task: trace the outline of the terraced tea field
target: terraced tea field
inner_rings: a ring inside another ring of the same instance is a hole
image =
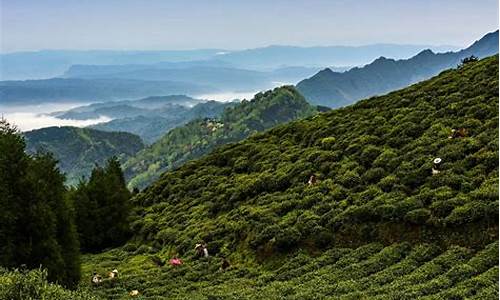
[[[84,257],[84,274],[92,274],[93,266],[97,266],[96,272],[104,274],[117,267],[121,276],[116,280],[105,279],[102,285],[93,289],[97,295],[111,299],[130,299],[128,293],[132,290],[137,290],[141,293],[139,299],[418,299],[498,299],[498,241],[478,251],[462,247],[454,246],[443,250],[432,244],[411,245],[407,243],[400,243],[385,247],[377,242],[354,249],[342,248],[332,248],[315,257],[303,252],[296,252],[288,258],[286,264],[279,266],[273,265],[279,261],[271,261],[260,266],[237,264],[224,271],[219,270],[221,259],[214,257],[199,260],[188,258],[182,266],[175,268],[167,264],[161,268],[154,264],[151,258],[157,254],[139,254],[118,249],[100,255]]]

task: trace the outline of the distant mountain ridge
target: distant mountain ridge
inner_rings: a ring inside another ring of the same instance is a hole
[[[273,70],[259,71],[232,67],[222,62],[211,65],[207,62],[198,62],[202,65],[192,65],[188,63],[184,64],[179,63],[173,64],[162,63],[150,65],[73,65],[64,74],[64,78],[101,79],[105,78],[110,79],[121,79],[155,81],[174,81],[188,83],[195,85],[208,86],[219,90],[240,91],[251,91],[268,89],[273,87],[273,82],[280,82],[295,83],[306,77],[311,76],[317,72],[319,68],[296,67],[294,68],[280,68]]]
[[[66,127],[50,127],[29,131],[24,133],[26,141],[26,151],[29,153],[34,153],[38,151],[47,152],[51,152],[59,162],[59,166],[62,172],[66,173],[66,183],[72,185],[77,183],[83,177],[89,176],[91,171],[95,164],[102,165],[111,157],[115,156],[122,162],[142,149],[145,146],[139,137],[130,133],[120,132],[107,132],[86,128]]]
[[[2,63],[2,71],[0,75],[0,80],[45,79],[60,76],[72,65],[106,65],[149,64],[164,63],[172,66],[186,64],[193,62],[197,65],[213,65],[213,61],[222,62],[227,66],[249,69],[262,69],[277,68],[285,66],[313,66],[317,67],[334,66],[352,66],[366,63],[381,55],[386,55],[398,58],[404,58],[412,56],[420,50],[430,46],[424,45],[377,44],[379,45],[350,46],[297,47],[293,46],[272,46],[243,50],[205,49],[191,50],[135,51],[93,50],[84,51],[72,50],[49,50],[0,54],[0,59]],[[456,48],[452,46],[437,46],[432,48],[437,51],[444,51]]]
[[[371,44],[373,45],[351,46],[326,46],[304,47],[276,45],[272,45],[267,47],[252,49],[230,52],[219,55],[217,59],[225,61],[237,66],[242,66],[255,69],[288,66],[295,66],[299,65],[320,67],[331,66],[354,66],[364,64],[379,56],[383,55],[398,58],[406,58],[414,55],[424,48],[431,48],[437,51],[449,51],[456,48],[452,46],[407,45],[395,44]]]
[[[473,55],[480,58],[490,56],[498,53],[498,30],[486,35],[467,48],[457,52],[435,53],[430,50],[424,50],[412,58],[401,60],[389,59],[384,57],[380,57],[371,63],[360,68],[355,68],[342,73],[334,72],[328,68],[321,71],[312,77],[297,83],[297,89],[313,104],[337,107],[348,105],[360,99],[383,94],[429,78],[446,69],[456,67],[463,58]]]
[[[339,70],[368,62],[374,58],[383,55],[399,58],[406,58],[418,52],[423,46],[409,45],[377,44],[379,45],[311,47],[278,46],[232,51],[217,51],[213,49],[185,51],[123,51],[47,51],[20,53],[0,54],[2,62],[1,79],[17,79],[6,81],[0,81],[0,98],[4,104],[37,104],[45,102],[91,101],[112,101],[126,98],[130,99],[152,95],[185,94],[193,96],[215,93],[256,92],[287,84],[293,84],[316,73],[320,68],[329,67]]]
[[[70,119],[83,120],[91,118],[96,118],[101,115],[105,115],[114,118],[122,118],[144,114],[157,114],[167,107],[169,109],[180,106],[185,108],[191,106],[204,102],[204,100],[198,99],[183,95],[170,95],[166,96],[152,96],[135,100],[124,100],[108,102],[99,102],[88,105],[76,107],[66,111],[62,111],[51,113],[51,115],[61,119]]]
[[[205,60],[224,50],[218,49],[199,49],[197,50],[134,51],[100,50],[48,50],[19,52],[0,54],[0,59],[2,62],[1,80],[45,79],[59,76],[74,64],[149,64],[164,61],[169,61],[173,62],[197,60]]]
[[[91,101],[107,101],[145,97],[153,95],[190,94],[200,94],[214,92],[214,88],[191,83],[172,81],[153,81],[122,79],[104,79],[52,78],[54,79],[17,81],[0,81],[0,98],[3,104],[36,104],[44,102],[59,102],[82,101],[86,102]]]

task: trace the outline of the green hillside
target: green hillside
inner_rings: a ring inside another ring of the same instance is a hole
[[[135,154],[144,147],[143,143],[139,137],[130,133],[120,132],[106,132],[87,128],[65,127],[48,127],[24,133],[27,145],[26,150],[30,153],[35,153],[36,151],[51,152],[59,162],[59,167],[62,172],[66,173],[67,183],[71,185],[76,183],[83,177],[88,177],[95,164],[102,165],[112,156],[116,156],[122,161]]]
[[[309,116],[315,113],[316,109],[307,103],[303,97],[292,87],[283,87],[255,95],[254,99],[232,106],[226,107],[220,117],[214,118],[197,119],[172,130],[149,147],[146,148],[130,159],[124,165],[125,175],[130,180],[129,187],[138,187],[142,188],[153,182],[165,171],[174,168],[191,159],[197,158],[208,153],[217,146],[241,140],[252,134],[289,121]]]
[[[352,106],[335,110],[277,127],[237,143],[221,147],[200,159],[189,162],[177,169],[163,174],[160,179],[132,200],[135,206],[131,223],[135,236],[126,246],[99,254],[83,256],[83,276],[95,270],[102,273],[118,268],[122,274],[118,280],[107,280],[94,292],[115,299],[126,299],[130,290],[138,290],[143,299],[484,299],[498,299],[498,56],[467,64],[458,69],[446,71],[432,79],[386,95],[362,101]],[[204,240],[212,257],[200,259],[194,258],[194,245]],[[181,267],[157,266],[158,260],[167,260],[177,254],[185,261]],[[451,128],[467,128],[467,136],[455,139],[448,138]],[[442,158],[438,175],[432,175],[433,159]],[[224,256],[232,265],[226,270],[219,269]],[[319,179],[313,186],[306,183],[312,173]]]

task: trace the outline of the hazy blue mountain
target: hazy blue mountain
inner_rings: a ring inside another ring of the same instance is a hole
[[[100,78],[123,79],[143,80],[154,81],[177,81],[216,87],[217,89],[232,90],[254,90],[262,87],[267,88],[271,82],[266,73],[255,71],[223,67],[200,66],[183,68],[169,69],[158,68],[158,67],[104,74],[94,74],[91,72],[82,72],[81,69],[87,66],[79,66],[80,78]],[[64,75],[68,77],[72,77],[75,67],[71,67]],[[114,69],[114,66],[110,66],[110,69]]]
[[[2,61],[1,80],[45,79],[60,76],[72,65],[130,65],[153,64],[163,62],[170,68],[181,65],[202,66],[216,66],[234,67],[246,69],[263,69],[268,70],[286,66],[312,66],[316,67],[335,66],[353,66],[365,64],[377,57],[382,55],[397,58],[406,58],[415,54],[420,50],[429,47],[425,45],[412,45],[380,44],[355,47],[339,46],[313,47],[274,46],[244,50],[231,51],[219,49],[211,49],[168,51],[117,51],[99,50],[83,51],[61,50],[49,50],[30,52],[20,52],[4,54],[0,54],[0,61]],[[440,47],[430,47],[435,51],[447,51],[455,48],[451,46],[444,46]]]
[[[152,81],[121,79],[71,79],[54,78],[54,79],[18,81],[0,81],[0,98],[3,104],[34,104],[48,101],[53,102],[84,101],[105,101],[136,98],[144,97],[153,95],[178,94],[196,94],[212,92],[217,89],[206,86],[199,85],[191,83],[168,81]]]
[[[486,57],[498,53],[498,31],[488,34],[467,48],[457,52],[435,53],[429,49],[422,51],[411,59],[398,60],[381,57],[371,63],[360,68],[354,68],[342,73],[335,72],[327,68],[319,72],[315,75],[298,83],[297,88],[311,103],[333,107],[345,106],[363,98],[386,93],[429,78],[438,74],[443,70],[455,67],[459,64],[463,58],[473,55],[480,58]]]
[[[123,161],[135,154],[144,147],[143,143],[139,137],[130,133],[120,132],[105,132],[87,128],[65,127],[49,127],[26,132],[24,133],[27,145],[26,149],[29,153],[33,153],[37,151],[51,152],[59,162],[59,167],[66,175],[68,184],[76,184],[80,178],[88,176],[95,164],[103,165],[108,158],[116,156]]]
[[[76,64],[72,65],[62,73],[58,74],[66,78],[98,78],[105,77],[109,78],[109,75],[138,71],[149,69],[182,69],[194,67],[224,67],[229,68],[233,67],[230,63],[214,59],[215,60],[200,60],[176,62],[161,62],[150,64],[91,64],[93,63],[85,64]]]
[[[198,49],[200,50],[162,51],[121,51],[99,50],[82,51],[70,50],[48,50],[28,52],[20,52],[0,54],[0,60],[2,63],[2,69],[0,75],[0,80],[45,79],[55,77],[64,73],[71,65],[78,64],[104,64],[108,65],[112,64],[116,65],[127,64],[150,64],[165,61],[176,62],[209,59],[224,50],[214,49]]]
[[[155,81],[178,81],[215,87],[222,90],[239,91],[241,90],[248,91],[267,89],[276,85],[275,83],[295,83],[316,73],[320,69],[311,67],[285,67],[267,71],[258,71],[234,68],[225,66],[222,62],[217,61],[219,65],[209,65],[208,62],[204,65],[176,64],[168,64],[164,63],[151,65],[109,65],[105,66],[89,65],[79,65],[71,66],[65,74],[63,75],[68,78],[81,78],[92,79],[99,78],[122,79],[129,79]]]
[[[177,104],[187,106],[191,106],[195,105],[199,103],[204,100],[192,98],[188,96],[184,95],[169,95],[165,96],[151,96],[137,100],[133,100],[129,102],[133,106],[152,109],[162,107],[166,104]]]
[[[194,106],[194,105],[202,102],[202,100],[196,99],[183,95],[171,95],[167,96],[155,96],[144,98],[137,100],[124,100],[118,101],[93,103],[89,105],[76,107],[66,111],[61,111],[53,113],[51,115],[61,119],[71,119],[82,120],[96,118],[102,115],[105,115],[112,118],[127,118],[142,115],[147,116],[160,115],[167,111],[177,114],[188,110],[187,106]]]
[[[276,68],[286,66],[313,66],[317,67],[336,66],[355,66],[365,64],[382,55],[397,58],[408,58],[418,53],[421,49],[430,48],[436,51],[449,51],[457,48],[450,46],[409,45],[387,44],[374,44],[376,45],[356,46],[336,46],[314,47],[276,46],[228,52],[217,56],[218,59],[228,62],[236,66],[257,69],[263,69]]]

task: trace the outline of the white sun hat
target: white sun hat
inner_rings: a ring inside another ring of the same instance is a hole
[[[441,158],[435,158],[433,162],[435,163],[433,164],[439,164],[443,161],[442,160]]]

